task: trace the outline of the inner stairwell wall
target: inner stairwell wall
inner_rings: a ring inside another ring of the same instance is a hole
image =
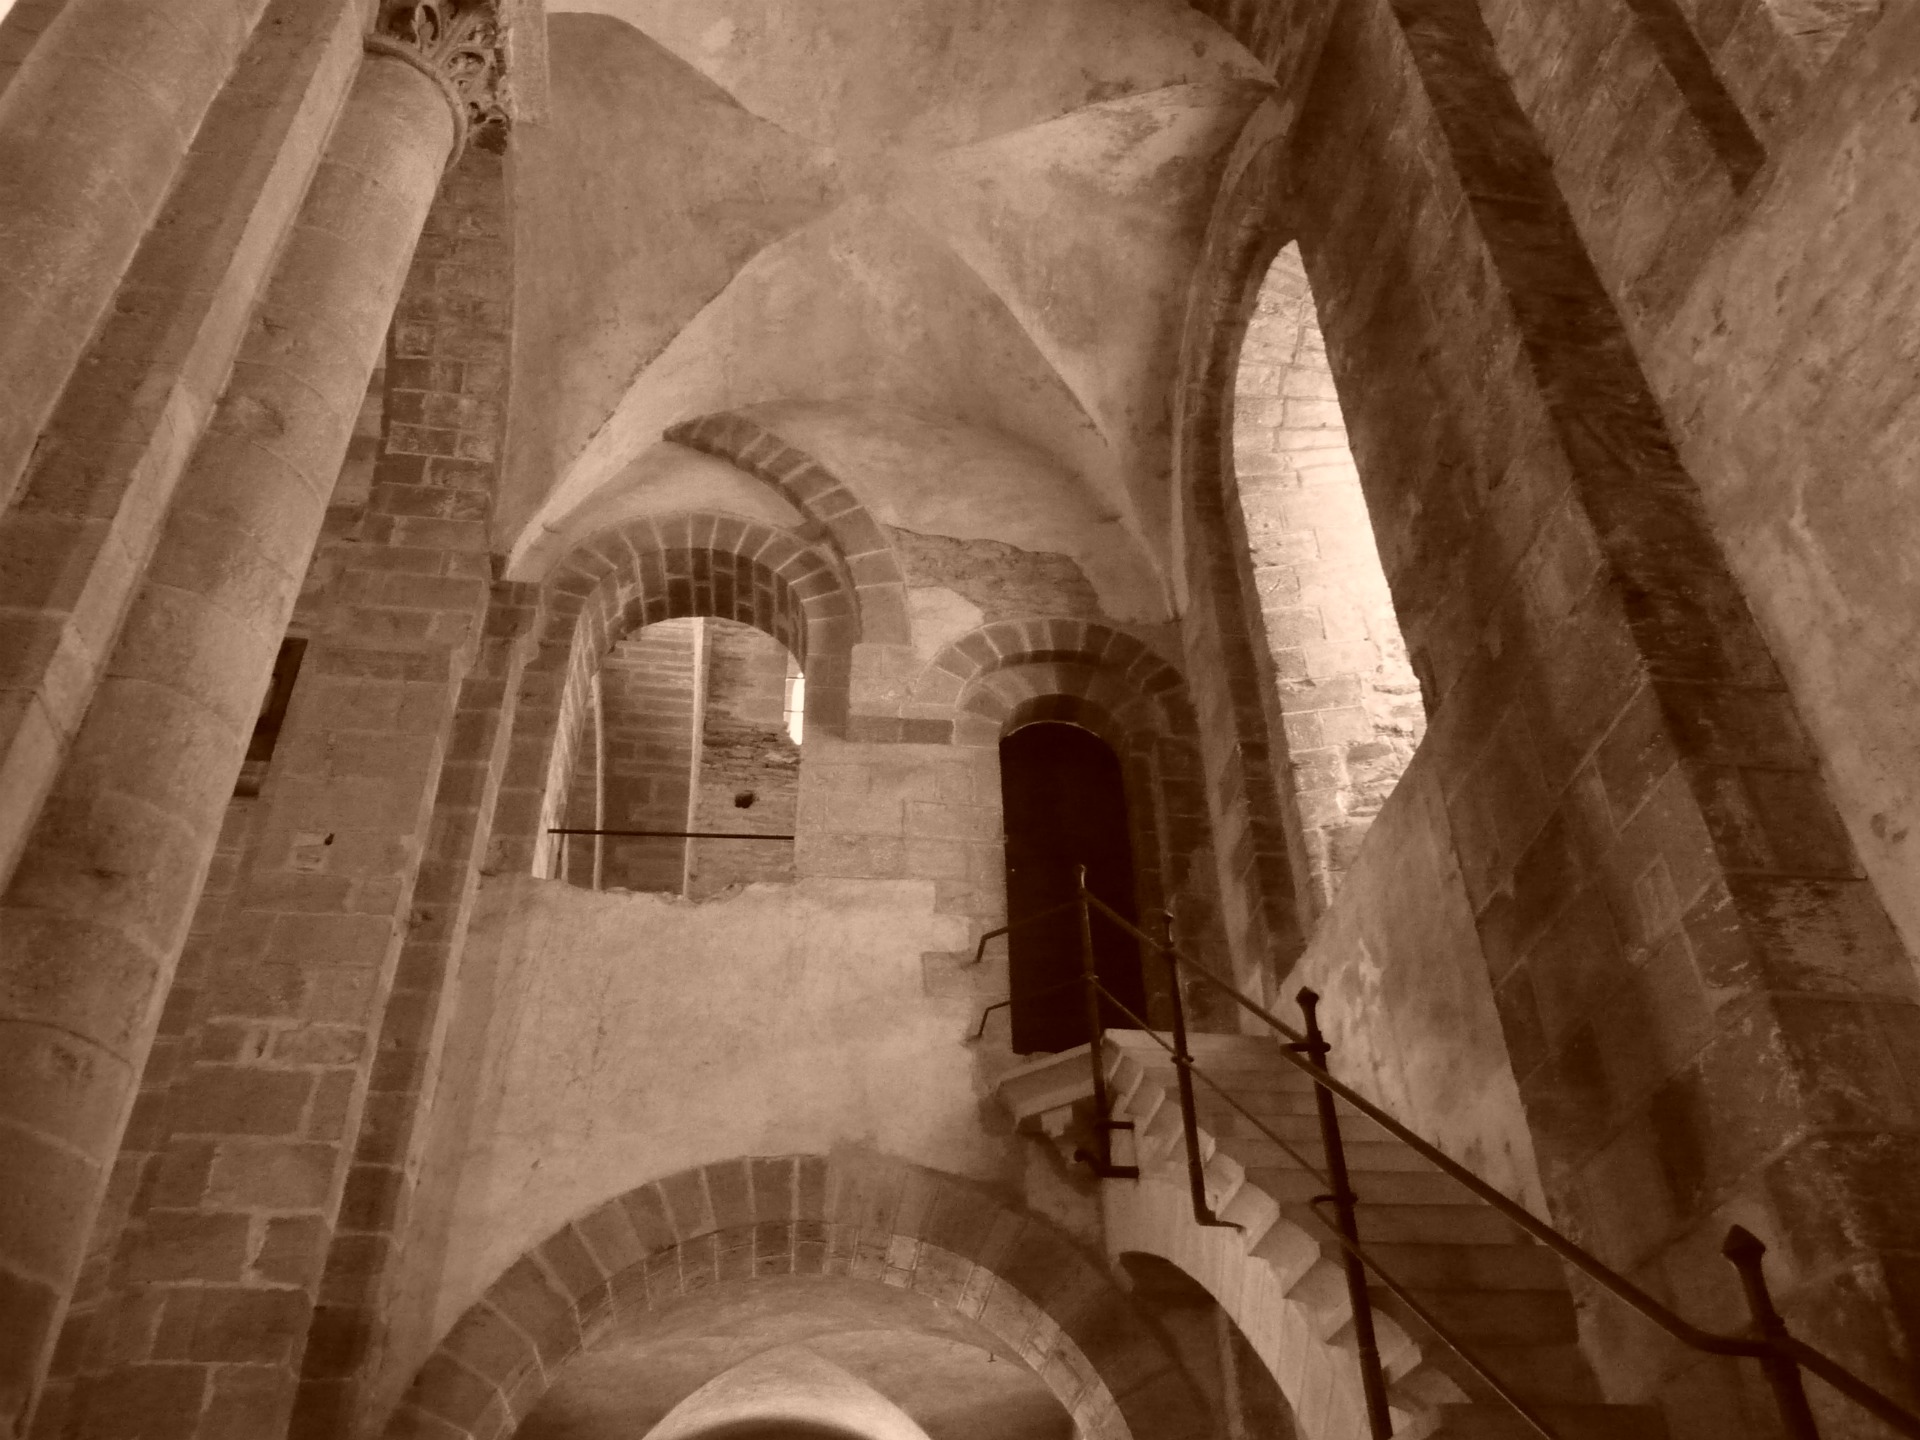
[[[1795,1327],[1897,1390],[1913,1375],[1912,1206],[1916,1016],[1911,958],[1913,879],[1902,788],[1878,777],[1911,740],[1877,729],[1912,705],[1912,677],[1889,655],[1913,620],[1872,537],[1909,530],[1910,370],[1871,317],[1912,313],[1914,157],[1910,129],[1884,123],[1920,40],[1909,14],[1810,59],[1772,29],[1702,32],[1733,104],[1768,148],[1769,166],[1740,174],[1701,121],[1713,109],[1650,36],[1636,6],[1385,0],[1346,9],[1266,207],[1278,239],[1297,236],[1313,283],[1353,444],[1416,667],[1436,700],[1432,728],[1282,992],[1306,981],[1323,991],[1339,1069],[1702,1324],[1742,1324],[1736,1285],[1717,1247],[1735,1220],[1766,1238],[1774,1281]],[[1596,1300],[1582,1320],[1612,1398],[1658,1398],[1676,1434],[1733,1436],[1771,1425],[1756,1375],[1668,1348],[1637,1319]],[[1217,7],[1255,44],[1270,6]],[[1356,147],[1379,162],[1356,177]]]

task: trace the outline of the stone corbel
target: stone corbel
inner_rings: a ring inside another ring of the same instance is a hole
[[[448,168],[457,162],[474,128],[492,125],[504,126],[508,118],[506,91],[506,35],[497,0],[384,0],[374,32],[365,39],[367,51],[400,59],[432,78],[445,94],[455,119],[456,137]]]

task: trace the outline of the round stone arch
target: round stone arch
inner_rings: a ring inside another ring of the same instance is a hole
[[[1059,1399],[1086,1440],[1201,1440],[1208,1432],[1208,1408],[1164,1341],[1111,1274],[1058,1230],[962,1178],[868,1152],[737,1158],[686,1170],[616,1196],[561,1227],[508,1267],[454,1325],[418,1371],[386,1430],[387,1440],[503,1440],[532,1412],[565,1364],[619,1319],[722,1282],[817,1275],[907,1288],[982,1325],[1023,1357]]]
[[[989,697],[998,692],[980,685],[984,678],[1022,666],[1061,662],[1081,666],[1114,680],[1126,691],[1127,707],[1138,699],[1153,713],[1151,727],[1165,734],[1192,736],[1197,727],[1180,672],[1144,643],[1133,636],[1097,622],[1062,618],[1039,618],[984,624],[945,647],[917,676],[901,711],[909,719],[947,718],[953,722],[955,744],[997,744],[1004,718]],[[1019,697],[1008,691],[1009,703]]]
[[[1192,737],[1168,732],[1160,705],[1131,687],[1120,672],[1071,659],[1016,663],[986,672],[961,699],[965,720],[956,727],[958,744],[992,745],[1026,725],[1051,722],[1074,725],[1097,736],[1111,748],[1120,762],[1134,861],[1135,898],[1144,925],[1151,931],[1149,913],[1166,908],[1178,917],[1181,935],[1193,938],[1196,924],[1211,914],[1210,849],[1194,781],[1196,772]],[[1147,1019],[1157,1026],[1169,1023],[1169,979],[1163,967],[1150,961],[1144,967]]]
[[[911,641],[904,576],[886,533],[843,482],[809,454],[747,415],[737,412],[718,412],[676,424],[664,432],[663,439],[726,461],[768,486],[807,517],[800,536],[834,553],[853,589],[861,620],[863,640],[876,643],[905,644]]]
[[[522,671],[515,706],[513,737],[489,849],[489,871],[538,870],[547,856],[546,835],[563,800],[594,668],[609,647],[633,629],[662,620],[700,615],[740,621],[768,633],[791,651],[807,673],[807,724],[837,734],[846,726],[852,648],[861,636],[855,600],[846,578],[818,548],[762,523],[711,511],[639,519],[598,533],[577,547],[540,585],[533,653]]]
[[[1209,826],[1195,715],[1180,671],[1139,638],[1102,623],[1049,617],[987,624],[959,638],[934,657],[917,678],[901,714],[913,723],[947,723],[955,746],[988,749],[1021,725],[1048,720],[1077,725],[1104,739],[1120,759],[1132,831],[1137,899],[1143,912],[1164,907],[1174,912],[1184,941],[1216,954],[1226,942],[1220,927],[1219,882]],[[1167,981],[1159,966],[1146,967],[1150,1010],[1165,1005]],[[1200,1020],[1210,1020],[1211,999],[1195,995]],[[1166,1016],[1151,1012],[1147,1018],[1164,1024]]]

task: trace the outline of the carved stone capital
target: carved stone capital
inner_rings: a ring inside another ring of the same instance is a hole
[[[508,108],[504,91],[506,42],[504,29],[496,0],[384,0],[375,33],[370,39],[370,47],[408,59],[443,83],[464,125],[476,126],[507,121]]]

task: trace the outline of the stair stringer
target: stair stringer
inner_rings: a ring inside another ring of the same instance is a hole
[[[1368,1429],[1359,1368],[1352,1344],[1320,1338],[1318,1318],[1308,1303],[1289,1298],[1278,1267],[1248,1250],[1245,1231],[1227,1228],[1203,1228],[1194,1224],[1184,1174],[1169,1175],[1163,1167],[1144,1168],[1139,1181],[1110,1181],[1101,1186],[1107,1245],[1113,1256],[1142,1251],[1172,1263],[1206,1289],[1240,1328],[1290,1404],[1301,1440],[1366,1440]],[[1396,1434],[1420,1434],[1427,1428],[1396,1411]]]

